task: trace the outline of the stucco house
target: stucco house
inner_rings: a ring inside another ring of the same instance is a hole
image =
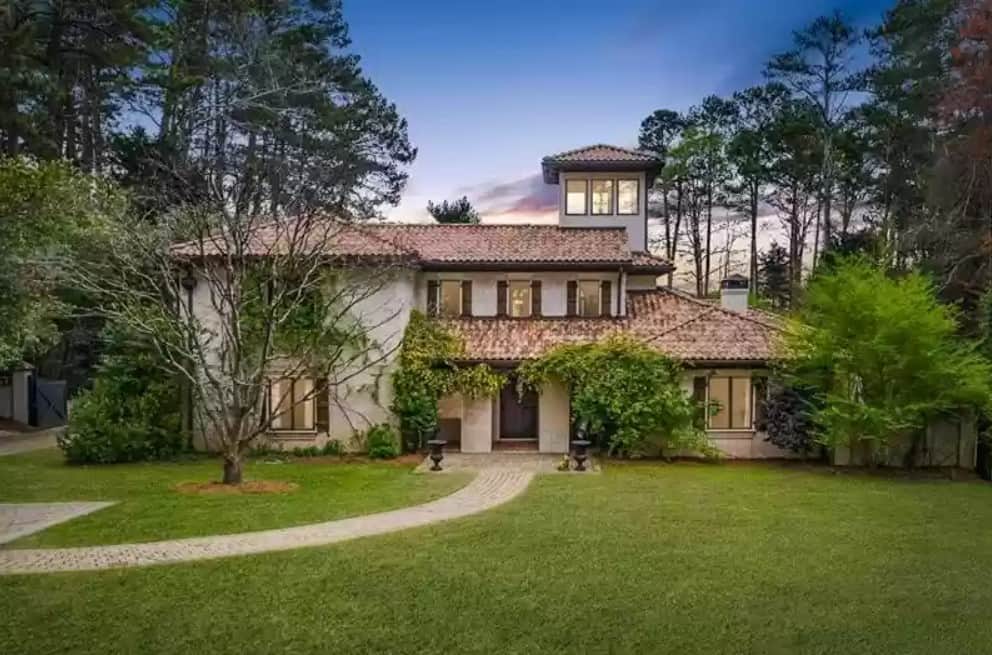
[[[510,373],[523,360],[536,357],[559,344],[590,342],[618,333],[627,333],[684,362],[685,390],[699,398],[717,401],[721,409],[709,419],[708,430],[715,444],[728,456],[744,458],[779,457],[787,454],[767,443],[757,427],[758,398],[765,390],[766,363],[773,357],[778,330],[774,318],[748,308],[748,279],[736,275],[722,282],[720,303],[706,302],[658,285],[659,279],[674,270],[671,263],[647,252],[647,192],[662,163],[651,154],[607,145],[596,145],[547,156],[542,162],[544,182],[558,187],[559,207],[557,225],[455,225],[378,223],[349,225],[334,242],[334,255],[401,262],[391,282],[353,310],[375,327],[371,335],[389,355],[373,369],[342,382],[329,379],[326,390],[273,420],[270,441],[279,448],[324,444],[329,438],[348,442],[354,434],[375,424],[392,421],[390,372],[396,366],[396,349],[413,309],[423,311],[463,339],[466,362],[486,362]],[[570,432],[569,390],[553,384],[520,398],[509,384],[498,397],[470,399],[456,396],[443,398],[439,406],[443,435],[464,452],[482,453],[503,449],[528,449],[549,453],[568,452]],[[326,385],[313,380],[277,381],[273,393],[303,397]],[[203,285],[190,291],[190,307],[210,307]]]

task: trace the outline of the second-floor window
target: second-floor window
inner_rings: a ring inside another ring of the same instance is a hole
[[[591,213],[595,215],[613,214],[613,180],[592,180],[591,205]]]
[[[454,280],[443,280],[439,282],[438,293],[438,301],[437,305],[440,316],[460,316],[462,307],[461,294],[461,282]]]
[[[532,312],[531,280],[522,280],[518,281],[514,280],[509,282],[509,312],[511,317],[529,317]]]
[[[578,282],[578,292],[577,305],[578,315],[584,317],[596,317],[602,315],[601,294],[601,281],[594,281],[587,280]]]
[[[617,181],[617,213],[620,215],[635,215],[639,213],[639,181],[636,179],[622,179]]]

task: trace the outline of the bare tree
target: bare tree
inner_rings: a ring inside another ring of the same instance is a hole
[[[332,391],[371,374],[387,362],[399,344],[400,335],[389,331],[393,320],[404,308],[388,302],[385,295],[406,261],[401,249],[384,241],[363,226],[345,223],[314,213],[267,216],[239,213],[234,207],[217,209],[189,208],[169,214],[155,230],[136,224],[121,226],[113,238],[113,252],[73,269],[73,282],[96,298],[96,311],[154,345],[166,369],[190,386],[196,425],[209,445],[224,457],[223,482],[240,483],[246,450],[279,419],[332,386]],[[313,381],[311,385],[296,385],[298,379]],[[180,234],[187,240],[173,243]]]

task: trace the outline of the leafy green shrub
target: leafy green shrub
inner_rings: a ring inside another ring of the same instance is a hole
[[[986,410],[990,407],[992,367],[973,345],[960,338],[957,309],[941,303],[930,280],[918,272],[893,278],[865,259],[840,259],[811,280],[797,314],[789,321],[785,337],[785,377],[789,383],[811,389],[818,405],[813,414],[819,440],[830,447],[860,448],[871,462],[879,460],[884,449],[894,440],[909,433],[919,440],[928,421],[943,414],[967,408]]]
[[[93,388],[80,395],[74,402],[67,430],[57,440],[69,463],[110,463],[173,458],[185,448],[181,430],[180,387],[172,377],[163,374],[152,351],[112,330],[108,335],[108,350],[95,378]]]
[[[371,427],[366,434],[366,442],[369,457],[373,459],[391,459],[396,457],[400,454],[398,440],[395,430],[389,424],[381,424]]]
[[[630,337],[614,337],[599,343],[559,346],[538,359],[524,363],[519,369],[521,384],[536,387],[551,379],[569,386],[571,393],[573,423],[586,427],[596,444],[614,454],[637,455],[669,450],[690,450],[709,455],[717,454],[704,433],[695,423],[697,407],[682,387],[682,370],[678,363]]]
[[[308,446],[306,447],[297,447],[292,450],[292,454],[296,457],[315,457],[321,454],[321,450],[315,446]]]

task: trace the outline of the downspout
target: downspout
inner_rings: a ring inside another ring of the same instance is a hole
[[[626,305],[625,301],[626,297],[626,283],[627,275],[622,264],[619,270],[619,277],[617,287],[617,314],[622,317],[626,316]]]

